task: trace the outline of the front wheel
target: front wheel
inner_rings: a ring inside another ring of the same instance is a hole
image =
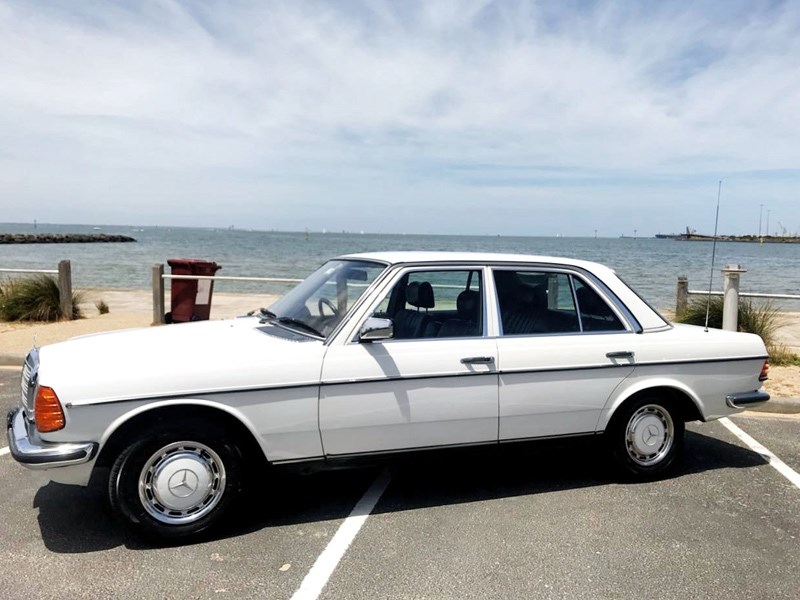
[[[620,408],[610,424],[606,432],[612,455],[617,463],[627,475],[642,479],[654,478],[664,473],[672,467],[682,452],[684,439],[685,424],[674,402],[667,398],[644,397]]]
[[[152,435],[127,447],[119,456],[112,467],[109,480],[109,498],[112,507],[135,532],[150,537],[173,539],[192,537],[206,530],[220,520],[239,492],[242,455],[239,449],[222,435],[183,434],[176,431],[164,431]]]

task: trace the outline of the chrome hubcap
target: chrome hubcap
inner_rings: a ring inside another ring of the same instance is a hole
[[[659,405],[645,405],[637,410],[630,418],[626,432],[626,446],[628,454],[633,461],[642,466],[650,466],[656,464],[665,458],[672,447],[674,439],[674,426],[670,413]]]
[[[183,441],[170,444],[160,449],[146,461],[139,478],[139,498],[146,511],[154,518],[164,523],[176,525],[192,522],[211,512],[219,502],[224,492],[225,482],[225,468],[220,458],[210,447],[194,442]]]

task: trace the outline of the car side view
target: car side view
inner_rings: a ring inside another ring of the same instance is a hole
[[[113,510],[137,533],[165,538],[185,538],[199,534],[222,520],[256,467],[334,463],[340,460],[449,447],[493,445],[557,437],[600,436],[617,466],[631,478],[656,478],[673,468],[683,449],[685,422],[717,419],[766,402],[767,351],[758,335],[671,324],[609,269],[597,263],[563,258],[499,254],[382,252],[343,256],[328,261],[269,308],[236,319],[171,325],[82,337],[30,351],[22,373],[21,404],[7,416],[11,455],[27,468],[42,470],[54,481],[82,485],[102,478]]]

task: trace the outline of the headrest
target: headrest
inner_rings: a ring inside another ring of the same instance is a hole
[[[411,282],[406,288],[406,299],[407,303],[418,308],[424,308],[429,309],[434,307],[434,296],[432,287],[429,282]]]
[[[480,294],[478,291],[470,290],[465,290],[460,293],[457,298],[457,310],[460,318],[467,320],[476,320],[478,314],[480,299]]]
[[[531,307],[546,308],[548,304],[547,299],[547,291],[544,285],[540,284],[532,287],[528,286],[521,287],[517,292],[517,301],[519,305]]]

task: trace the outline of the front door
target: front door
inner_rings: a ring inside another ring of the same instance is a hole
[[[495,340],[485,337],[485,317],[481,269],[448,268],[439,270],[410,270],[398,275],[396,283],[371,315],[394,320],[396,337],[379,342],[363,343],[354,340],[346,344],[329,346],[323,365],[319,410],[320,428],[325,455],[341,455],[491,442],[497,441],[498,413],[498,378],[496,366],[497,354]]]

